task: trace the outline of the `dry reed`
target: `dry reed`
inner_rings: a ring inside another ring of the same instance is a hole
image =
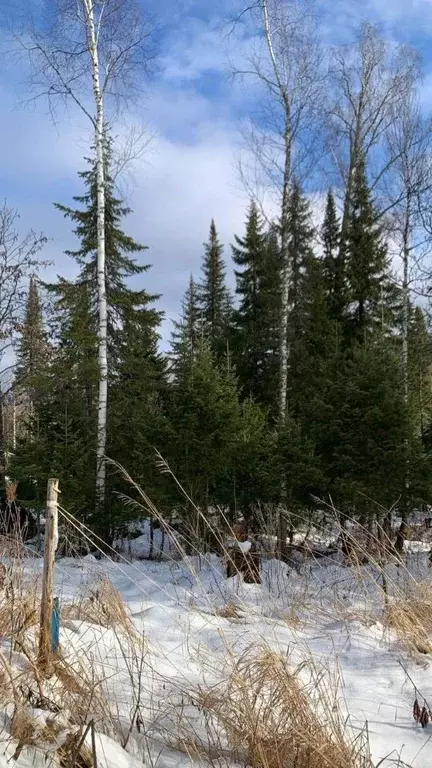
[[[394,632],[401,643],[410,651],[417,651],[423,654],[432,654],[432,588],[430,582],[421,581],[410,585],[409,593],[405,596],[397,596],[389,601],[385,610],[385,622],[386,628]]]
[[[233,759],[256,768],[373,768],[366,751],[359,748],[358,741],[348,739],[347,729],[336,700],[336,692],[326,686],[323,676],[315,669],[304,664],[292,669],[287,658],[263,646],[257,654],[256,649],[249,649],[236,660],[226,683],[215,688],[201,689],[198,694],[199,705],[207,721],[207,732],[215,734],[222,728]],[[310,684],[302,681],[302,672],[308,672]],[[213,754],[217,751],[213,743]]]

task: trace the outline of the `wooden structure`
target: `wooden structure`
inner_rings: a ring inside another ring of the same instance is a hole
[[[43,577],[41,606],[38,663],[41,673],[47,677],[51,676],[53,659],[52,644],[52,623],[54,600],[53,592],[54,586],[54,570],[55,556],[58,540],[58,479],[49,479],[47,489],[47,501],[45,535],[45,543]]]

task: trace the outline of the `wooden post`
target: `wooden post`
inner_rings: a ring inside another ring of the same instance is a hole
[[[58,538],[58,479],[49,479],[47,489],[47,500],[45,534],[45,543],[43,577],[41,607],[38,663],[42,673],[48,677],[52,674],[52,639],[51,628],[53,608],[54,564]]]

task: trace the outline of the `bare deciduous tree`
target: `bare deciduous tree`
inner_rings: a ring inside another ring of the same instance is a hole
[[[15,336],[22,318],[22,312],[25,306],[27,297],[28,280],[41,264],[37,255],[46,242],[46,238],[42,234],[38,234],[31,230],[26,235],[20,235],[18,228],[18,214],[5,203],[0,209],[0,364],[12,348]],[[3,377],[6,373],[6,369],[2,369]]]
[[[376,188],[391,166],[393,158],[382,152],[389,131],[397,114],[409,97],[419,66],[418,56],[413,50],[403,46],[393,46],[382,39],[373,25],[363,24],[355,44],[334,48],[329,74],[328,136],[327,141],[333,163],[336,168],[343,191],[343,211],[341,227],[341,249],[343,249],[348,225],[355,169],[360,151],[367,163],[372,187]]]
[[[118,108],[121,101],[128,98],[138,86],[138,80],[149,60],[148,34],[143,24],[140,5],[136,0],[54,0],[45,6],[45,12],[16,37],[22,49],[29,57],[32,75],[30,81],[34,98],[45,96],[54,115],[57,99],[74,103],[89,120],[94,134],[97,183],[97,270],[99,325],[98,334],[99,384],[97,450],[96,493],[98,505],[102,510],[105,498],[108,371],[107,346],[107,311],[105,265],[105,183],[104,132],[107,124],[106,111],[108,102]]]
[[[403,319],[402,324],[402,358],[404,381],[404,397],[407,405],[409,396],[408,357],[408,332],[410,301],[410,290],[415,278],[414,269],[428,239],[424,226],[424,209],[429,205],[432,186],[432,159],[431,155],[432,143],[431,124],[429,119],[424,118],[418,104],[415,91],[410,98],[398,106],[386,138],[390,157],[392,158],[392,168],[386,184],[388,216],[391,237],[402,260]]]
[[[245,66],[237,69],[237,74],[254,76],[260,92],[260,107],[256,118],[250,123],[249,146],[261,181],[276,201],[279,229],[282,267],[281,286],[279,405],[279,421],[281,428],[285,424],[288,411],[289,350],[288,333],[290,310],[289,301],[292,269],[289,252],[289,217],[290,197],[293,180],[311,174],[315,159],[319,105],[322,98],[323,73],[322,68],[322,51],[319,41],[317,22],[313,0],[293,0],[287,3],[282,0],[258,0],[240,14],[249,13],[255,23],[258,37],[261,42],[248,57]],[[285,512],[281,509],[279,540],[280,554],[285,554],[287,529]],[[283,507],[285,493],[285,485],[282,479],[281,498]]]
[[[283,268],[282,281],[282,311],[280,333],[280,389],[279,412],[281,423],[285,421],[287,410],[288,348],[289,291],[291,266],[289,262],[288,223],[289,200],[292,181],[310,172],[317,134],[319,100],[322,84],[322,54],[319,42],[313,0],[297,0],[287,3],[282,0],[258,0],[240,14],[249,13],[253,21],[260,41],[241,66],[235,67],[235,74],[255,77],[259,90],[259,106],[256,117],[249,124],[248,141],[260,184],[265,187],[276,201],[278,215]],[[250,169],[243,167],[243,175],[247,184]]]
[[[425,215],[429,209],[432,186],[432,144],[431,121],[423,115],[419,105],[415,81],[413,79],[411,91],[405,91],[402,98],[394,101],[389,110],[384,149],[388,158],[388,169],[382,186],[383,206],[389,239],[396,256],[401,258],[402,269],[398,271],[402,292],[402,318],[401,329],[402,343],[401,356],[405,405],[408,410],[410,397],[409,354],[409,328],[412,292],[416,285],[422,269],[422,261],[430,249],[430,237],[425,226]],[[409,446],[406,438],[405,445],[406,453],[405,482],[406,502],[409,496],[410,478]]]

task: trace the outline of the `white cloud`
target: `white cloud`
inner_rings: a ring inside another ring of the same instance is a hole
[[[144,258],[153,265],[145,277],[145,283],[149,290],[163,293],[160,305],[167,312],[163,335],[169,335],[172,319],[176,317],[191,272],[198,277],[203,250],[202,243],[207,240],[211,217],[215,219],[221,240],[224,244],[226,261],[230,262],[230,245],[234,233],[242,233],[248,201],[236,178],[234,163],[235,137],[229,132],[217,128],[212,134],[208,134],[192,146],[160,138],[156,141],[149,163],[142,164],[135,172],[137,187],[130,202],[135,212],[130,218],[129,227],[136,238],[149,246],[149,251],[144,254]]]

